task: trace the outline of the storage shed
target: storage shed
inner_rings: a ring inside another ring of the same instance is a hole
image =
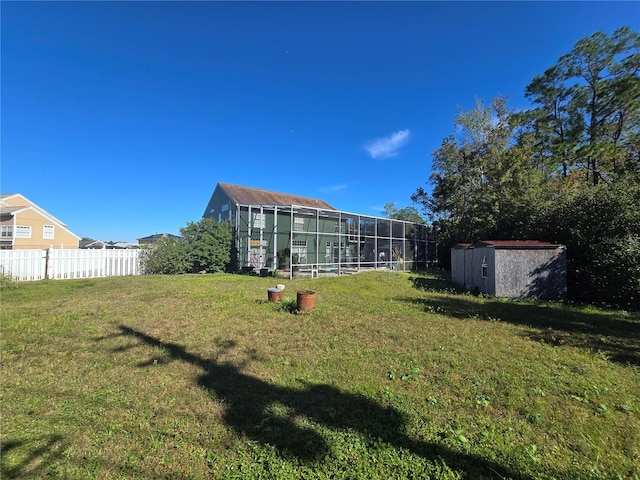
[[[451,273],[453,282],[470,290],[497,296],[513,298],[524,297],[535,297],[543,299],[566,299],[566,246],[539,241],[521,240],[519,241],[481,241],[473,244],[467,243],[456,244],[451,250]]]

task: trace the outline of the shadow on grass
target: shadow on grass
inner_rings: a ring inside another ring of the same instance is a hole
[[[239,367],[228,363],[222,363],[190,353],[180,345],[163,341],[122,324],[119,328],[122,336],[130,336],[147,345],[164,349],[171,361],[181,361],[201,368],[204,372],[196,381],[202,389],[225,401],[224,421],[236,432],[260,443],[275,446],[284,457],[293,457],[306,463],[323,460],[331,449],[325,438],[312,429],[304,426],[297,420],[306,418],[333,429],[354,429],[374,441],[379,439],[397,448],[406,449],[416,454],[435,461],[442,460],[451,468],[460,472],[467,478],[505,478],[522,479],[526,478],[494,462],[476,456],[458,453],[436,444],[417,441],[404,434],[406,420],[401,412],[393,408],[382,406],[366,397],[345,392],[329,385],[308,383],[301,389],[276,386],[241,372],[243,365]],[[234,347],[236,343],[227,341],[219,347],[224,351]],[[153,361],[139,363],[140,367],[153,366]]]
[[[410,282],[412,283],[413,287],[421,290],[439,292],[457,292],[462,293],[464,290],[452,283],[445,275],[440,272],[435,272],[431,273],[428,273],[422,276],[413,276],[409,277]]]
[[[0,450],[0,478],[4,479],[23,478],[30,478],[40,476],[45,476],[44,473],[49,465],[61,456],[65,446],[60,435],[47,435],[39,439],[33,440],[11,440],[3,441]]]
[[[448,295],[437,295],[427,298],[404,297],[397,299],[423,305],[425,310],[431,313],[438,313],[455,318],[499,321],[529,327],[526,336],[533,340],[555,345],[569,345],[603,353],[612,361],[622,364],[640,365],[640,315],[632,313],[626,314],[614,311],[600,313],[556,303],[517,301],[490,298],[480,302],[469,295],[453,294],[452,285],[444,280],[419,277],[411,277],[414,287],[424,290],[437,292],[448,291]]]

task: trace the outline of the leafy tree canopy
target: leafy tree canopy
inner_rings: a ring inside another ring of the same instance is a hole
[[[382,214],[386,217],[391,219],[402,220],[408,221],[416,223],[425,223],[425,221],[420,214],[417,208],[412,206],[407,207],[400,209],[396,208],[394,202],[387,202],[384,207]]]
[[[572,298],[640,308],[640,156],[640,35],[623,26],[610,36],[600,31],[577,42],[573,49],[527,86],[525,96],[534,104],[532,109],[519,112],[510,109],[505,98],[494,98],[488,107],[480,99],[473,110],[460,112],[454,120],[454,131],[432,155],[431,191],[419,186],[411,199],[422,206],[426,215],[440,225],[441,261],[449,261],[449,248],[453,243],[483,239],[537,239],[567,244],[569,293]]]
[[[227,222],[219,223],[210,218],[205,218],[197,222],[190,222],[180,230],[182,238],[162,238],[143,255],[143,265],[146,273],[165,274],[173,274],[192,273],[204,271],[211,273],[222,272],[228,268],[231,258],[232,235],[230,226]]]

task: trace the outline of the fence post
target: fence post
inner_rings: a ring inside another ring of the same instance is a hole
[[[53,247],[53,245],[51,245],[47,250],[46,248],[45,263],[45,279],[49,279],[50,278],[51,266],[51,259]]]
[[[107,253],[106,244],[103,244],[102,251],[102,271],[100,276],[105,277],[109,276],[109,260],[107,257]]]

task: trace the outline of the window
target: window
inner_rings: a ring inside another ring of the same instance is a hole
[[[294,230],[304,230],[304,218],[296,217],[294,219]]]
[[[56,228],[52,225],[43,225],[43,239],[54,239],[55,229]]]
[[[15,230],[15,238],[23,238],[27,239],[31,238],[31,226],[26,226],[16,225]]]
[[[488,257],[484,256],[482,258],[482,278],[487,278],[488,274],[488,269],[487,258]]]
[[[291,251],[293,259],[293,264],[305,264],[307,261],[307,241],[303,240],[292,240],[292,247]],[[296,254],[297,256],[297,262],[296,259]]]
[[[259,213],[254,213],[253,216],[253,228],[255,228],[264,229],[266,225],[265,221],[265,217],[263,214]]]
[[[13,236],[13,226],[11,225],[6,225],[1,227],[1,231],[0,236],[3,238],[12,238]]]

